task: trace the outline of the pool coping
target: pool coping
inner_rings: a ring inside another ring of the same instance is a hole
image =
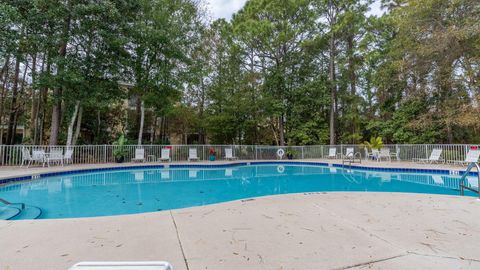
[[[341,168],[356,169],[370,171],[388,172],[421,173],[443,174],[452,175],[461,175],[465,173],[465,170],[439,169],[411,168],[387,167],[375,167],[356,165],[349,165],[316,161],[274,161],[270,160],[266,161],[232,161],[227,163],[213,164],[174,163],[137,165],[129,164],[124,165],[94,168],[84,168],[54,172],[34,173],[11,177],[12,176],[0,177],[0,185],[23,181],[34,180],[47,177],[67,175],[82,173],[88,173],[106,171],[120,171],[136,169],[152,169],[175,168],[219,168],[265,164],[292,165],[292,164],[299,165],[321,166]],[[479,172],[469,172],[468,176],[477,176]]]

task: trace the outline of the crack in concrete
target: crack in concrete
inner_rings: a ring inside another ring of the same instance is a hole
[[[408,253],[403,253],[405,254],[401,254],[385,258],[381,259],[373,260],[361,263],[356,264],[354,265],[346,266],[338,268],[334,268],[331,270],[341,270],[350,269],[363,266],[372,264],[389,260],[407,256],[412,255]]]
[[[419,256],[431,257],[449,259],[458,260],[462,260],[474,262],[480,262],[480,259],[467,258],[461,257],[456,257],[443,255],[425,254],[419,253],[412,251],[407,251],[407,253]]]
[[[173,224],[175,228],[178,242],[180,247],[185,264],[187,270],[189,270],[189,267],[188,262],[186,257],[185,252],[180,239],[179,234],[178,228],[174,217],[172,211],[169,211],[170,215],[172,219]]]

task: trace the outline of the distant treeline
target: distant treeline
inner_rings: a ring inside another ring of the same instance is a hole
[[[5,0],[0,3],[0,143],[63,144],[110,143],[123,132],[134,142],[168,143],[171,134],[180,135],[183,143],[287,144],[294,145],[349,143],[359,143],[373,136],[381,136],[386,143],[480,143],[479,101],[480,87],[480,2],[476,0],[382,0],[384,16],[369,16],[370,0],[251,0],[230,20],[209,21],[202,3],[195,0],[62,0]]]

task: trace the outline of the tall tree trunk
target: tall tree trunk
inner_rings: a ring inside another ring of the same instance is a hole
[[[38,121],[38,140],[38,144],[43,144],[44,140],[44,136],[45,132],[44,133],[46,115],[47,111],[46,108],[48,97],[48,87],[46,86],[41,89],[39,98],[38,113],[36,114],[39,114]],[[51,66],[50,55],[46,55],[47,60],[46,69],[47,75],[50,75],[51,70]]]
[[[97,128],[96,137],[100,137],[101,127],[101,113],[99,109],[97,112]],[[100,140],[97,140],[97,144],[99,141]]]
[[[145,101],[141,100],[140,115],[140,122],[138,134],[138,145],[142,145],[143,129],[144,124],[145,112],[144,102]]]
[[[284,146],[285,144],[284,124],[284,119],[283,114],[278,118],[279,134],[279,142],[280,146]]]
[[[0,95],[0,144],[3,144],[4,131],[3,124],[3,120],[4,108],[7,84],[8,80],[9,73],[10,57],[11,56],[7,56],[6,62],[5,65],[6,65],[4,70],[2,74],[4,75],[3,78],[2,89]]]
[[[75,132],[73,138],[72,145],[76,145],[77,143],[77,141],[80,135],[81,130],[81,126],[83,114],[83,108],[81,105],[78,112],[76,127]]]
[[[155,136],[155,131],[157,122],[157,118],[158,117],[154,116],[151,124],[150,133],[150,144],[153,144]]]
[[[330,42],[330,54],[329,65],[329,69],[330,93],[331,97],[329,126],[330,144],[333,145],[336,143],[336,99],[337,101],[336,93],[335,70],[335,43],[333,33]]]
[[[61,105],[60,94],[60,90],[57,86],[56,88],[55,86],[53,95],[55,100],[54,99],[54,104],[52,109],[51,124],[50,137],[49,144],[52,145],[57,145],[58,141],[58,135],[60,127],[60,115]]]
[[[351,113],[352,117],[351,130],[352,135],[357,134],[358,126],[358,113],[356,91],[356,76],[355,71],[354,48],[354,38],[353,34],[350,34],[347,39],[348,63],[350,81],[351,101]],[[353,136],[352,136],[352,144],[358,143]]]
[[[10,109],[8,126],[7,133],[6,144],[9,145],[13,144],[14,141],[15,131],[13,130],[16,111],[16,105],[18,90],[19,73],[20,69],[20,57],[18,56],[17,55],[16,60],[14,75],[14,80],[12,90],[12,94],[11,105]]]
[[[58,144],[58,135],[60,128],[61,121],[62,89],[61,87],[54,87],[54,104],[52,110],[52,112],[50,138],[49,144],[54,145]],[[62,37],[62,43],[59,48],[58,53],[61,58],[65,58],[67,49],[67,44],[69,36],[71,20],[70,15],[65,18],[64,23]],[[58,70],[57,74],[62,74],[64,68],[63,64],[60,64]],[[71,2],[67,1],[66,5],[68,9]]]
[[[74,112],[71,119],[69,126],[68,125],[67,138],[66,145],[69,146],[72,144],[73,135],[73,131],[78,112],[80,106],[80,102],[81,101],[77,100],[75,105]]]
[[[27,128],[26,128],[24,133],[27,138],[30,138],[31,143],[34,144],[34,135],[36,128],[37,112],[36,108],[37,104],[36,97],[36,90],[34,86],[36,81],[36,69],[37,55],[36,52],[33,56],[32,63],[32,77],[31,98],[31,102],[30,119],[30,123],[27,130]]]
[[[334,27],[336,26],[337,10],[335,4],[332,0],[328,0],[328,15],[329,26],[331,34],[329,45],[329,77],[331,102],[330,107],[329,131],[330,139],[330,144],[332,145],[336,144],[336,124],[337,102],[337,90],[335,64],[336,52],[335,43],[336,39]]]

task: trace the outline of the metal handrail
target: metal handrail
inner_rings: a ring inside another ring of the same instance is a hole
[[[21,209],[20,210],[26,209],[25,208],[25,204],[23,203],[12,203],[4,199],[0,198],[0,203],[2,203],[6,205],[13,205],[17,204],[21,205]]]
[[[352,162],[353,163],[355,163],[356,158],[358,158],[358,162],[361,163],[361,158],[362,160],[361,153],[357,152],[352,155],[347,156],[347,155],[342,156],[342,165],[346,165],[345,164],[347,161],[351,167]]]
[[[479,199],[480,199],[480,166],[477,162],[473,162],[469,164],[466,170],[463,174],[459,182],[461,195],[463,196],[464,194],[464,189],[466,189],[476,193],[479,195]],[[470,172],[475,166],[477,169],[478,187],[479,189],[474,189],[464,185],[465,180],[467,176],[468,176]]]
[[[0,197],[0,202],[6,205],[10,205],[11,203],[6,200],[5,200],[1,198]]]

